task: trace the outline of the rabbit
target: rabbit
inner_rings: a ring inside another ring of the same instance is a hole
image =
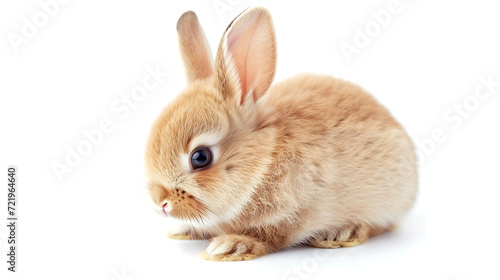
[[[214,60],[207,40],[195,12],[187,11],[178,19],[177,28],[180,51],[187,78],[187,87],[163,109],[151,127],[145,149],[145,175],[151,199],[158,213],[178,219],[183,226],[170,232],[167,237],[178,239],[210,239],[208,246],[200,255],[203,259],[215,261],[234,261],[249,260],[293,246],[306,245],[322,248],[354,247],[371,237],[391,230],[413,205],[417,194],[417,170],[414,145],[404,129],[381,104],[357,85],[326,75],[302,74],[271,85],[275,76],[277,55],[275,33],[270,13],[264,8],[254,7],[246,10],[232,21],[223,35]]]

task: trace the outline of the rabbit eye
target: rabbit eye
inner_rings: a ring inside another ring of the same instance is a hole
[[[203,168],[208,166],[212,161],[212,153],[209,147],[199,147],[194,150],[191,154],[191,167],[195,170]]]

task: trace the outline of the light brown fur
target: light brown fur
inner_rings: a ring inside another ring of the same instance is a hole
[[[186,226],[169,235],[173,238],[214,238],[202,257],[209,260],[226,261],[247,260],[294,245],[303,244],[325,248],[347,247],[361,244],[371,236],[387,231],[407,212],[414,202],[417,190],[417,174],[413,144],[406,133],[385,108],[358,86],[326,75],[303,74],[270,86],[275,73],[276,47],[271,18],[268,12],[261,8],[253,8],[243,13],[228,27],[217,52],[214,66],[207,64],[204,55],[210,51],[187,52],[185,42],[200,42],[204,36],[201,27],[192,33],[186,32],[186,27],[199,25],[192,11],[180,18],[178,26],[181,49],[189,83],[186,89],[164,109],[152,127],[146,150],[146,171],[153,203],[160,209],[165,202],[171,207],[168,214],[185,221]],[[217,136],[217,159],[209,168],[201,171],[186,170],[181,163],[189,153],[194,141],[209,139]]]

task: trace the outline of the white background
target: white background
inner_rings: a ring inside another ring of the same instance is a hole
[[[18,273],[6,272],[7,228],[2,221],[0,229],[1,270],[1,279],[192,279],[196,277],[206,279],[360,279],[373,278],[396,279],[498,279],[499,242],[500,134],[500,86],[493,87],[489,96],[479,100],[474,96],[476,88],[481,87],[480,77],[500,82],[500,19],[495,1],[400,1],[399,8],[386,25],[376,29],[373,14],[386,9],[391,0],[361,1],[256,1],[245,0],[195,1],[74,1],[60,6],[48,20],[19,45],[12,44],[11,37],[21,36],[27,22],[44,12],[38,1],[2,1],[0,5],[0,142],[0,164],[5,181],[1,191],[0,216],[6,217],[6,167],[11,164],[18,165]],[[277,32],[278,56],[277,81],[300,72],[327,73],[360,84],[391,110],[424,152],[420,170],[420,196],[416,205],[397,231],[375,238],[358,247],[329,250],[297,247],[247,262],[217,263],[202,260],[197,256],[209,242],[167,240],[164,235],[174,223],[154,214],[146,193],[143,172],[143,152],[150,125],[161,110],[184,86],[183,69],[178,55],[175,26],[179,16],[186,10],[194,10],[198,15],[214,51],[227,24],[240,12],[250,5],[263,5],[271,11]],[[59,180],[52,167],[55,162],[66,164],[67,148],[74,149],[86,139],[82,131],[96,130],[103,119],[111,120],[114,128],[73,168]],[[148,74],[147,67],[168,71],[169,75],[125,116],[112,109],[112,104],[123,106],[120,96],[129,96]],[[356,28],[363,29],[372,27],[370,41],[348,60],[340,47],[342,42],[355,46]],[[467,109],[462,117],[453,110],[465,102]],[[433,141],[432,134],[442,135]],[[454,119],[443,119],[443,113]]]

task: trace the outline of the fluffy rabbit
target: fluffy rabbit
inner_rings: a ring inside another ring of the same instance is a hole
[[[269,12],[262,8],[251,8],[236,18],[225,31],[217,51],[214,64],[207,40],[194,12],[186,12],[180,18],[177,25],[181,54],[187,75],[188,85],[161,113],[152,126],[145,153],[145,169],[151,197],[158,212],[181,220],[184,226],[170,233],[168,237],[182,239],[211,239],[209,246],[201,255],[205,259],[217,261],[249,260],[287,247],[303,244],[324,248],[350,247],[363,243],[370,237],[391,229],[398,220],[411,208],[417,194],[417,172],[413,144],[401,126],[381,104],[359,86],[325,75],[302,74],[271,86],[275,73],[276,61],[276,43],[273,24]]]

